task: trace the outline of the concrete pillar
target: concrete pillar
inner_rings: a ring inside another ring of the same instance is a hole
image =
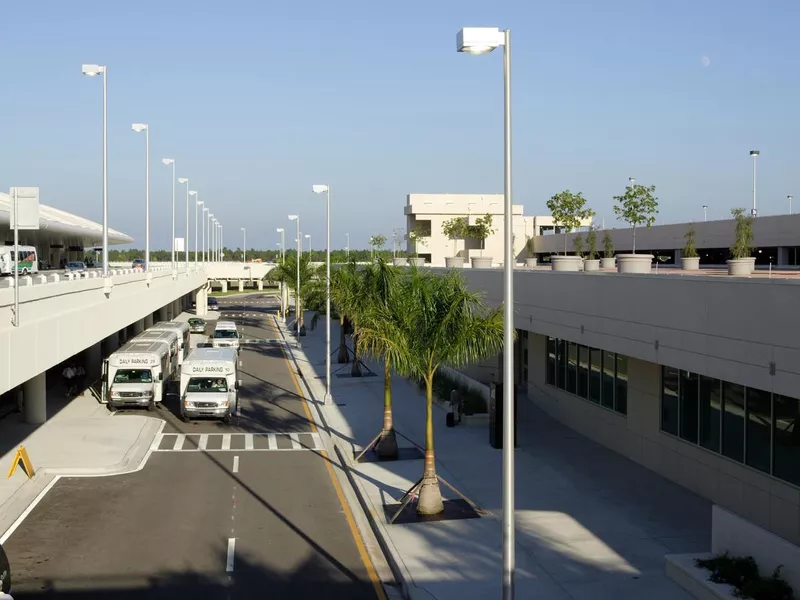
[[[119,348],[119,337],[118,333],[113,333],[102,341],[101,351],[104,357],[108,356],[112,353]]]
[[[222,293],[226,293],[228,290],[228,284],[227,280],[223,280],[220,282],[222,287],[221,288]]]
[[[243,292],[244,290],[244,281],[240,279],[239,281],[238,279],[238,288],[239,292]]]
[[[46,374],[42,373],[23,383],[24,411],[24,419],[26,423],[38,424],[45,423],[47,416],[47,408],[46,397],[47,393],[46,382]]]
[[[152,313],[149,314],[144,317],[144,330],[148,329],[153,326],[154,322],[154,317]]]
[[[263,281],[258,279],[257,286],[258,291],[263,291]]]
[[[786,266],[790,264],[789,257],[789,247],[777,247],[777,266]]]
[[[145,319],[141,319],[136,321],[132,324],[133,334],[135,336],[140,334],[144,332],[145,328]]]
[[[183,311],[183,309],[182,304],[183,300],[182,298],[174,301],[174,317],[172,318],[177,318]]]
[[[202,317],[207,315],[207,292],[204,286],[195,292],[196,311],[196,315]]]
[[[87,348],[85,354],[85,368],[90,381],[100,377],[102,370],[102,361],[103,359],[101,343],[99,342]]]
[[[160,321],[168,320],[167,317],[167,307],[162,307],[157,310],[157,320]]]

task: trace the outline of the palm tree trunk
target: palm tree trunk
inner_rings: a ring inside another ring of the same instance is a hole
[[[354,328],[352,336],[353,342],[353,363],[351,369],[351,377],[361,377],[362,375],[358,353],[358,338],[357,333],[355,327],[355,323],[353,323],[353,328]]]
[[[384,361],[384,401],[383,428],[381,433],[381,437],[376,447],[376,451],[381,459],[394,460],[398,458],[398,449],[395,432],[393,428],[393,421],[391,391],[391,365],[387,357]]]
[[[444,510],[441,492],[435,468],[435,460],[433,426],[432,395],[432,385],[433,373],[425,377],[426,391],[426,443],[423,478],[419,494],[417,509],[418,514],[429,515],[438,514]]]
[[[346,364],[349,360],[349,356],[346,344],[346,316],[340,312],[340,342],[338,351],[337,362],[340,364]]]

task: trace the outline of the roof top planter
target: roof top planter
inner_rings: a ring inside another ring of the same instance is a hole
[[[617,267],[619,273],[649,273],[653,259],[653,255],[636,255],[635,241],[636,225],[643,225],[648,228],[652,226],[658,213],[658,199],[654,196],[655,186],[644,186],[636,183],[632,183],[627,186],[623,195],[613,197],[617,204],[613,208],[614,213],[632,227],[633,238],[632,247],[632,254],[625,254],[617,255]]]
[[[571,231],[575,230],[580,227],[583,220],[593,217],[595,215],[594,211],[585,207],[586,201],[581,192],[574,194],[569,190],[564,190],[551,197],[547,202],[547,206],[553,217],[554,225],[561,225],[564,229],[564,255],[567,255],[567,234]]]
[[[587,235],[588,252],[583,264],[584,268],[584,271],[597,271],[600,267],[600,261],[598,257],[597,242],[597,231],[593,226]]]
[[[492,264],[492,257],[483,257],[483,252],[485,245],[485,239],[496,231],[492,227],[492,215],[486,214],[485,216],[477,218],[475,225],[466,225],[466,235],[472,239],[480,241],[481,245],[479,257],[471,257],[472,268],[489,268]]]
[[[685,244],[682,253],[682,270],[699,270],[699,261],[700,259],[695,246],[695,230],[691,225],[684,236],[685,240]]]
[[[605,231],[603,239],[604,255],[601,261],[601,268],[615,268],[615,258],[613,242],[612,238],[609,232]]]
[[[526,253],[525,262],[525,267],[537,267],[537,258],[535,252],[535,246],[534,237],[527,237],[525,248]]]
[[[735,208],[730,212],[736,220],[734,247],[730,248],[731,259],[727,261],[729,275],[740,276],[750,275],[754,269],[755,259],[751,257],[752,251],[752,241],[753,237],[752,226],[754,219],[751,215],[746,215],[744,209],[740,208]]]
[[[463,266],[465,260],[463,256],[457,256],[457,240],[465,237],[467,230],[467,224],[465,218],[461,217],[454,217],[447,220],[442,223],[442,233],[453,241],[453,253],[452,257],[445,257],[445,263],[447,268],[459,268]]]

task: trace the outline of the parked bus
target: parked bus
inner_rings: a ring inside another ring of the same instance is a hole
[[[18,246],[19,256],[19,261],[15,261],[14,250],[14,246],[0,246],[0,275],[12,275],[15,264],[21,276],[39,272],[37,249],[32,246]]]
[[[102,396],[111,410],[127,406],[146,406],[150,411],[155,410],[156,404],[164,400],[164,388],[170,376],[170,348],[165,342],[148,340],[132,340],[103,361]]]

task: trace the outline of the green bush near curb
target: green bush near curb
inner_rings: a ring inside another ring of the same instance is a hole
[[[794,600],[795,596],[790,585],[780,577],[781,566],[777,567],[769,578],[765,578],[760,575],[758,567],[752,556],[730,556],[728,552],[706,559],[699,559],[695,561],[696,566],[710,571],[709,580],[716,583],[728,584],[735,588],[735,594],[738,598],[757,600]]]

